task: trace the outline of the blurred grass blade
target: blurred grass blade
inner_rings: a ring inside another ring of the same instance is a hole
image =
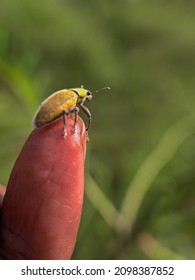
[[[127,221],[128,231],[131,232],[133,226],[136,219],[141,205],[146,193],[151,186],[154,181],[156,177],[162,169],[174,156],[178,149],[183,143],[187,139],[195,133],[195,114],[193,113],[185,117],[178,121],[174,124],[166,131],[158,145],[156,147],[149,155],[145,160],[132,181],[129,186],[121,208],[121,214],[125,217]]]
[[[186,259],[181,255],[174,252],[169,248],[155,239],[150,235],[146,233],[141,233],[138,238],[138,245],[141,251],[144,252],[145,255],[151,259],[160,260],[182,260]]]
[[[37,106],[39,102],[38,98],[36,94],[37,90],[35,90],[35,86],[31,79],[27,75],[25,72],[18,68],[10,65],[4,61],[0,58],[0,74],[1,78],[4,82],[11,90],[21,101],[24,105],[24,106],[30,113],[34,112],[34,111]]]
[[[86,175],[86,184],[85,191],[88,198],[96,209],[98,210],[107,223],[109,225],[115,229],[116,219],[120,225],[126,222],[125,221],[125,220],[112,203],[105,195],[90,175]]]

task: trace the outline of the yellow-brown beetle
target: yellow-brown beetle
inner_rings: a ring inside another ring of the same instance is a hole
[[[34,126],[38,128],[45,126],[62,116],[63,120],[62,136],[65,140],[66,134],[66,116],[74,112],[75,118],[73,128],[73,133],[75,132],[75,128],[78,117],[79,107],[81,108],[83,112],[87,115],[88,119],[88,123],[86,129],[86,135],[88,140],[88,133],[91,123],[91,114],[88,108],[82,104],[87,100],[92,100],[92,94],[89,90],[82,88],[73,88],[60,90],[55,92],[42,102],[35,115],[33,121]],[[94,92],[93,94],[100,91],[110,89],[110,87],[105,87],[101,89]]]

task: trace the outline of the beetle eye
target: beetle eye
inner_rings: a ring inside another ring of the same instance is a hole
[[[92,93],[89,91],[87,91],[86,96],[86,98],[88,101],[92,99]]]

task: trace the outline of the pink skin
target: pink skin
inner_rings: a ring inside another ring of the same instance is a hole
[[[86,145],[86,140],[85,127],[83,122],[79,117],[76,127],[75,133],[73,135],[72,130],[74,119],[67,117],[67,135],[65,139],[62,138],[61,133],[63,122],[61,118],[55,122],[40,129],[35,129],[29,137],[17,159],[11,174],[5,195],[3,187],[0,185],[0,207],[1,212],[0,235],[0,258],[5,259],[70,259],[75,245],[82,209],[84,186],[84,165]],[[1,203],[4,195],[3,203]]]

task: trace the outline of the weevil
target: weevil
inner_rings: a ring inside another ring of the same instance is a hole
[[[48,98],[43,101],[34,116],[33,123],[35,127],[40,128],[49,124],[61,117],[63,118],[62,136],[64,140],[67,134],[66,129],[66,116],[70,114],[74,114],[74,118],[73,133],[75,132],[75,129],[78,118],[79,108],[81,108],[83,112],[87,115],[88,119],[88,123],[86,127],[86,134],[87,140],[89,140],[88,133],[89,129],[91,125],[91,114],[89,110],[83,103],[87,100],[91,100],[94,93],[104,90],[109,90],[111,87],[105,87],[95,91],[92,94],[89,90],[85,89],[81,86],[81,88],[73,88],[60,90],[51,94]]]

